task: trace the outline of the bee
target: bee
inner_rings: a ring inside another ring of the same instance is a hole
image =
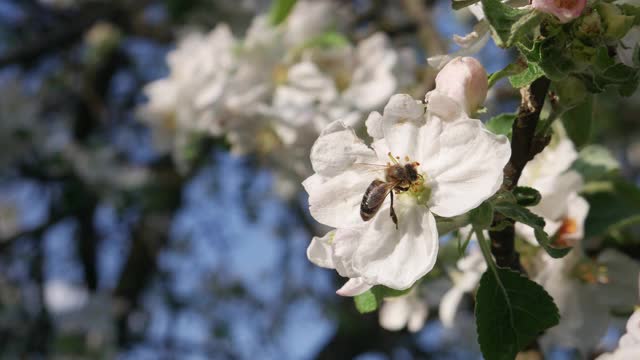
[[[416,168],[420,164],[416,162],[408,163],[402,166],[389,152],[389,156],[394,163],[388,163],[385,168],[385,181],[377,179],[372,181],[366,190],[363,196],[360,208],[360,213],[361,217],[364,221],[368,221],[372,219],[381,207],[387,196],[391,195],[390,217],[398,230],[398,219],[393,206],[394,196],[394,191],[396,194],[408,191],[415,182],[423,177],[418,173]]]

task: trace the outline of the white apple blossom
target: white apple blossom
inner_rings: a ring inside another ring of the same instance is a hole
[[[578,193],[582,190],[583,180],[578,173],[568,169],[577,157],[577,153],[570,139],[564,135],[562,129],[558,129],[549,145],[525,166],[519,181],[517,185],[532,187],[539,191],[541,195],[541,201],[529,210],[545,219],[545,232],[551,235],[556,235],[557,245],[566,246],[571,246],[583,237],[585,220],[589,210],[589,204]],[[531,244],[537,245],[533,229],[526,225],[517,222],[515,231]]]
[[[195,132],[227,137],[232,153],[240,155],[257,154],[265,164],[275,169],[279,189],[291,194],[292,183],[299,183],[312,173],[308,158],[310,148],[322,129],[338,118],[350,126],[360,127],[365,113],[375,109],[381,109],[392,94],[414,82],[415,53],[409,49],[395,50],[383,33],[377,33],[352,46],[337,33],[330,32],[335,21],[333,2],[299,1],[285,21],[277,26],[272,25],[266,15],[256,15],[243,39],[236,41],[226,25],[220,25],[208,35],[189,34],[169,56],[170,75],[147,86],[145,90],[150,102],[138,112],[152,127],[156,144],[160,151],[174,150],[174,158],[179,159],[179,153]],[[322,42],[327,36],[335,42],[327,45]]]
[[[225,89],[225,96],[223,107],[227,113],[225,118],[220,118],[218,125],[221,129],[236,129],[254,125],[256,117],[262,111],[262,107],[269,106],[276,88],[286,83],[292,66],[298,62],[301,52],[308,44],[312,40],[330,29],[332,22],[331,14],[334,6],[329,2],[300,1],[294,7],[291,13],[283,23],[277,26],[271,24],[266,14],[259,15],[254,18],[241,45],[237,49],[236,69],[231,76],[230,83]]]
[[[541,345],[545,348],[556,346],[574,348],[587,355],[605,334],[610,320],[610,309],[621,306],[630,306],[636,301],[638,289],[634,278],[632,286],[628,283],[629,274],[637,274],[640,269],[640,265],[623,254],[613,250],[605,250],[594,262],[585,256],[580,247],[576,246],[568,255],[560,259],[554,259],[545,254],[540,255],[543,263],[542,270],[535,276],[535,280],[552,296],[561,316],[560,324],[548,330],[541,340]]]
[[[429,107],[407,95],[393,95],[382,114],[372,113],[367,121],[367,130],[374,140],[370,147],[355,135],[354,131],[339,121],[331,124],[322,132],[311,151],[311,161],[315,174],[304,181],[303,185],[309,194],[310,213],[318,222],[337,229],[330,240],[315,238],[310,246],[310,260],[322,266],[335,268],[343,276],[351,278],[338,294],[356,295],[373,285],[380,284],[396,289],[406,289],[433,268],[437,256],[438,238],[434,215],[451,217],[463,214],[479,205],[497,191],[502,183],[502,170],[511,155],[507,137],[495,135],[486,130],[479,120],[471,119],[456,101],[438,93],[429,98]],[[387,198],[371,221],[364,222],[360,215],[360,205],[364,192],[373,180],[384,178],[384,166],[389,160],[390,153],[405,164],[413,163],[420,177],[408,190],[395,196],[394,208],[398,218],[398,229],[389,217],[390,203]],[[380,170],[373,171],[363,168],[362,164],[378,164]],[[319,259],[314,250],[321,247],[326,258]],[[331,254],[332,264],[326,260],[327,254]]]
[[[173,146],[173,138],[175,134],[193,131],[208,131],[215,135],[220,133],[219,118],[222,114],[215,105],[221,101],[235,61],[233,51],[236,44],[228,25],[220,24],[208,34],[190,33],[181,39],[176,49],[169,53],[167,57],[170,72],[168,77],[157,80],[147,85],[144,89],[149,101],[137,111],[141,119],[150,125],[154,133],[154,141],[159,150],[170,150]]]
[[[579,248],[574,248],[568,255],[561,259],[553,259],[546,254],[542,254],[544,266],[541,272],[533,279],[544,287],[547,292],[553,297],[555,303],[558,307],[561,319],[558,325],[548,330],[546,334],[541,340],[541,345],[545,348],[553,346],[560,346],[578,349],[583,355],[599,341],[607,329],[609,320],[608,309],[605,305],[597,301],[597,293],[599,289],[593,283],[586,283],[572,275],[575,268],[584,255]]]
[[[429,310],[428,303],[419,297],[414,289],[407,294],[402,296],[385,298],[379,312],[379,322],[382,327],[391,331],[397,331],[406,327],[410,332],[417,332],[422,329],[428,316]]]

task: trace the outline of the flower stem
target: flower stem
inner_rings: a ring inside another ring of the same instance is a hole
[[[473,232],[475,232],[481,250],[489,269],[493,272],[496,278],[500,281],[497,270],[497,266],[494,261],[491,253],[491,249],[489,244],[485,238],[482,229],[478,229],[473,226]]]

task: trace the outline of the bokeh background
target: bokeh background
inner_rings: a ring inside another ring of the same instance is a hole
[[[385,331],[379,326],[377,314],[358,315],[351,299],[334,295],[342,281],[334,272],[314,267],[304,254],[311,237],[320,230],[308,214],[304,190],[287,200],[275,193],[273,173],[255,157],[231,155],[224,139],[207,138],[192,149],[190,170],[180,171],[170,155],[158,153],[153,146],[150,130],[138,117],[136,109],[147,101],[142,86],[169,73],[165,57],[185,28],[208,31],[224,20],[240,37],[254,16],[269,9],[269,0],[124,0],[102,1],[60,0],[0,0],[0,358],[244,359],[248,358],[271,359],[479,359],[470,297],[463,304],[468,311],[460,315],[456,329],[444,329],[435,315],[419,333]],[[469,33],[476,20],[465,12],[454,14],[446,0],[405,1],[347,0],[338,2],[348,36],[355,40],[377,31],[384,31],[395,45],[414,48],[424,91],[432,88],[434,70],[427,67],[425,57],[453,50],[451,35]],[[609,147],[621,162],[623,175],[637,184],[640,179],[639,95],[622,101],[606,93],[598,96],[596,141]],[[516,109],[519,94],[502,82],[492,91],[486,116]],[[477,56],[491,73],[504,67],[513,57],[490,42]],[[431,313],[436,315],[439,296],[451,285],[444,280],[429,289]],[[613,325],[601,348],[612,348],[624,322]],[[640,257],[640,245],[626,252]],[[557,352],[557,358],[572,358],[570,353]],[[423,10],[418,16],[409,9]]]

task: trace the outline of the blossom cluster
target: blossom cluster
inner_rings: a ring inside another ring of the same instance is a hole
[[[193,133],[201,133],[216,137],[226,137],[234,154],[255,154],[267,159],[280,174],[293,174],[295,179],[302,179],[311,173],[308,161],[309,148],[326,125],[339,118],[357,128],[367,112],[380,108],[395,91],[408,87],[414,80],[415,56],[410,49],[395,50],[385,34],[375,33],[353,46],[335,30],[334,17],[335,7],[329,2],[299,1],[283,23],[274,26],[267,15],[256,15],[243,39],[235,38],[226,24],[220,24],[208,34],[188,33],[168,56],[169,76],[148,84],[144,91],[150,100],[139,111],[140,117],[152,127],[156,145],[161,151],[184,147]]]
[[[382,113],[372,112],[365,123],[372,142],[369,146],[341,121],[333,122],[324,129],[311,151],[311,161],[315,174],[305,180],[303,185],[309,194],[310,213],[318,222],[337,229],[313,239],[308,249],[308,258],[317,265],[336,269],[340,275],[350,279],[337,293],[348,296],[358,295],[377,284],[400,290],[407,289],[433,268],[438,254],[438,233],[435,216],[452,217],[465,214],[496,193],[503,181],[503,169],[511,154],[508,138],[490,133],[479,120],[470,117],[486,97],[487,77],[483,67],[474,58],[456,58],[443,69],[436,80],[436,88],[420,101],[403,94],[393,95]],[[384,199],[367,222],[363,216],[368,200],[362,197],[376,181],[393,182],[386,171],[394,165],[413,169],[417,173],[414,180],[400,187],[387,186]]]

